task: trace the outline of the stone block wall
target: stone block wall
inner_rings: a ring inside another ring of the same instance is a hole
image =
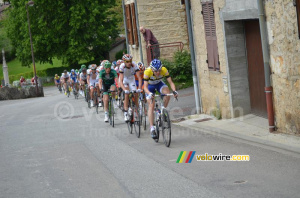
[[[181,5],[181,1],[177,0],[154,0],[150,1],[144,0],[139,0],[137,1],[139,25],[151,30],[157,39],[159,43],[182,42],[184,43],[184,49],[189,49],[188,40],[188,34],[186,18],[185,9],[185,5]],[[134,61],[140,61],[140,54],[139,47],[142,47],[143,53],[143,62],[146,63],[147,61],[146,47],[144,39],[141,33],[141,42],[138,48],[134,48],[130,45],[130,50],[134,57]],[[172,48],[168,49],[164,47],[161,51],[161,58],[170,59],[173,55],[173,53],[178,49]],[[132,0],[126,0],[124,4],[132,3]]]
[[[292,0],[281,0],[277,1],[271,0],[265,0],[265,11],[267,24],[269,45],[270,49],[270,62],[272,74],[272,84],[274,91],[273,95],[275,111],[276,125],[281,132],[289,133],[300,134],[300,40],[298,37],[298,28],[296,10]]]
[[[229,93],[225,93],[223,90],[223,77],[227,77],[227,67],[224,42],[223,26],[222,22],[219,17],[220,11],[224,6],[224,0],[214,0],[214,9],[216,28],[218,48],[219,57],[220,65],[220,72],[215,71],[211,71],[208,69],[207,58],[207,50],[206,46],[205,33],[202,11],[202,5],[200,0],[191,0],[191,4],[193,19],[194,43],[195,47],[196,59],[196,63],[198,68],[198,72],[200,80],[200,84],[202,103],[204,113],[209,114],[211,113],[211,110],[216,108],[220,109],[222,114],[222,118],[231,118],[230,102]]]

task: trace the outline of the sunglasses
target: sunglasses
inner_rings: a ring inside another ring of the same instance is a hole
[[[131,63],[133,61],[123,61],[126,63]]]
[[[96,71],[96,69],[92,69],[92,71]]]

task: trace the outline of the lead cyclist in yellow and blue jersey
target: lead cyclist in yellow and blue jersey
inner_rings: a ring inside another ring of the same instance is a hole
[[[150,126],[150,130],[151,136],[153,139],[157,139],[157,137],[153,123],[153,115],[155,104],[155,100],[151,100],[155,97],[155,92],[157,91],[161,94],[169,94],[170,92],[169,87],[161,80],[165,77],[170,85],[170,86],[173,91],[174,97],[177,98],[178,94],[176,90],[175,85],[172,80],[167,69],[163,66],[160,60],[156,59],[155,59],[151,61],[150,66],[144,72],[144,90],[146,94],[146,98],[149,106],[148,111],[148,115]],[[167,108],[170,98],[170,96],[165,96],[164,99],[164,107]]]

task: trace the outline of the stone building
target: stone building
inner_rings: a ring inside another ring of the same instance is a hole
[[[138,62],[142,60],[147,66],[147,56],[146,45],[143,36],[139,31],[139,27],[142,26],[147,29],[151,30],[157,39],[160,44],[178,42],[183,42],[185,49],[188,49],[188,36],[185,10],[185,6],[180,1],[176,0],[154,0],[150,1],[144,0],[123,0],[124,5],[125,19],[126,23],[128,50],[134,56],[134,61]],[[167,59],[172,57],[173,53],[178,50],[178,47],[172,47],[168,48],[161,48],[161,58]]]
[[[200,83],[202,105],[204,113],[210,114],[213,109],[218,109],[223,118],[237,117],[243,115],[251,113],[266,118],[268,117],[265,87],[265,81],[270,77],[271,88],[273,86],[273,103],[275,124],[279,131],[287,133],[300,133],[300,87],[300,55],[299,25],[297,22],[297,7],[295,3],[300,1],[282,0],[275,1],[265,0],[263,2],[266,19],[268,39],[268,51],[267,55],[270,59],[270,63],[271,75],[265,79],[264,65],[257,0],[190,0],[190,11],[192,18],[192,25],[196,57],[196,62]],[[298,12],[300,12],[299,6],[298,4]]]
[[[131,28],[133,37],[131,42],[128,46],[129,51],[133,54],[136,61],[143,59],[146,63],[146,56],[145,43],[138,31],[140,25],[152,30],[160,43],[182,41],[187,49],[190,40],[194,42],[195,60],[200,88],[201,106],[204,113],[209,114],[218,112],[222,118],[230,118],[239,117],[247,114],[251,114],[270,119],[269,127],[273,127],[271,120],[275,118],[275,125],[279,132],[299,134],[300,130],[300,28],[300,0],[263,0],[263,11],[265,15],[267,42],[267,48],[264,59],[263,53],[258,4],[257,0],[173,0],[166,1],[124,0],[124,4],[136,12],[132,18],[127,20],[136,21],[136,27]],[[187,15],[191,16],[191,24],[192,38],[188,38]],[[269,108],[267,108],[266,95],[270,95],[272,89],[272,101],[268,100]],[[185,12],[185,1],[190,4],[189,13]],[[264,62],[266,58],[270,59],[268,67]],[[273,109],[274,113],[270,116],[268,109]],[[127,11],[126,16],[133,11]]]

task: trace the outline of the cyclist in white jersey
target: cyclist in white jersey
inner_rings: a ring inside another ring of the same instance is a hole
[[[90,102],[92,107],[94,106],[94,102],[96,102],[92,100],[94,92],[95,91],[97,91],[98,94],[97,94],[99,98],[99,93],[100,91],[98,87],[99,79],[99,78],[98,74],[96,70],[96,66],[94,63],[91,67],[91,70],[87,77],[87,81],[90,88],[90,98],[91,98]],[[100,101],[100,98],[97,99]],[[99,105],[100,107],[100,102]]]
[[[68,70],[64,70],[64,73],[62,73],[61,78],[61,80],[63,84],[65,92],[65,96],[67,94],[66,89],[67,91],[67,82],[70,82],[70,76],[68,72],[66,71]]]
[[[80,72],[79,79],[81,88],[80,93],[83,97],[84,95],[85,86],[87,83],[87,72],[86,68],[83,68],[81,74]]]
[[[124,119],[126,123],[128,120],[128,115],[127,115],[129,100],[129,95],[130,91],[136,91],[135,95],[134,93],[136,107],[138,108],[138,95],[141,91],[142,83],[142,77],[138,67],[132,60],[133,57],[129,54],[125,54],[122,59],[125,61],[121,64],[119,70],[120,74],[119,79],[120,86],[123,90],[125,94],[124,109]],[[139,86],[137,90],[135,79],[135,74],[137,75],[139,82]],[[136,119],[137,121],[138,117],[138,115]]]

